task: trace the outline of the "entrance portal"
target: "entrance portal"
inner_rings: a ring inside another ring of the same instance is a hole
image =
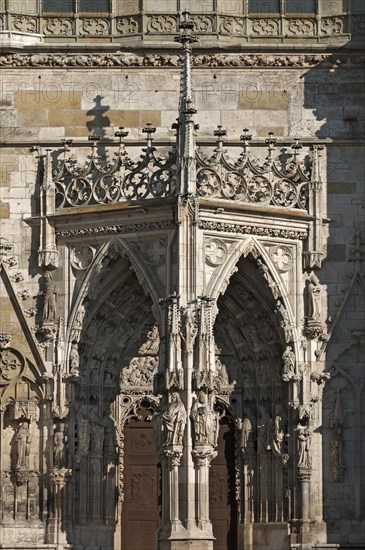
[[[122,550],[155,550],[157,546],[157,530],[160,526],[161,516],[161,481],[160,470],[157,460],[153,431],[151,422],[141,420],[125,425],[124,434],[124,500],[122,508]],[[144,420],[148,416],[142,412],[150,414],[149,411],[142,410],[141,416]]]
[[[235,497],[235,446],[234,425],[225,419],[225,423],[221,423],[219,432],[218,447],[218,456],[212,461],[210,471],[210,487],[209,491],[210,499],[210,516],[213,527],[213,533],[216,538],[214,545],[214,550],[235,550],[237,547],[237,501]]]

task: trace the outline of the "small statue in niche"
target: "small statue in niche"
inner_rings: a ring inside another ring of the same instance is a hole
[[[284,438],[284,433],[281,429],[281,416],[277,413],[274,420],[272,420],[271,425],[272,434],[271,435],[271,448],[275,455],[282,456],[282,446]]]
[[[275,282],[270,273],[268,268],[260,258],[258,258],[257,261],[258,268],[263,277],[266,281],[270,289],[275,300],[277,300],[281,295],[278,285]]]
[[[219,415],[214,410],[214,394],[212,394],[209,402],[207,394],[201,390],[196,398],[191,411],[191,415],[194,426],[194,432],[195,444],[211,445],[215,447],[217,443],[219,427]]]
[[[81,337],[81,333],[83,328],[83,324],[85,315],[85,307],[82,303],[76,314],[74,322],[71,331],[70,338],[71,342],[76,343],[80,341]]]
[[[322,286],[320,285],[318,277],[313,273],[309,276],[308,293],[308,321],[315,321],[321,325],[321,296]]]
[[[186,414],[186,410],[178,392],[171,392],[170,401],[166,411],[162,414],[163,425],[166,430],[166,436],[165,441],[167,445],[182,445],[186,422],[187,415]]]
[[[246,408],[244,411],[244,417],[242,421],[241,430],[241,437],[240,446],[242,454],[246,454],[249,448],[254,435],[254,428],[250,413]]]
[[[90,430],[90,452],[96,454],[101,455],[103,450],[104,432],[104,423],[99,419],[97,406],[90,407],[90,424],[89,422]]]
[[[115,459],[117,452],[118,445],[117,444],[116,429],[114,421],[112,417],[107,414],[104,418],[104,441],[103,445],[104,449],[104,455],[113,459]]]
[[[19,427],[16,436],[16,457],[17,455],[16,469],[29,469],[29,458],[31,450],[31,446],[30,433],[29,426],[27,422],[22,422]]]
[[[88,417],[88,412],[87,405],[81,405],[77,415],[77,424],[78,432],[77,430],[78,440],[78,455],[81,456],[88,454],[90,443],[90,433]]]
[[[302,420],[297,426],[298,455],[298,467],[308,468],[312,468],[311,445],[312,433],[310,428],[305,420]]]
[[[280,299],[276,301],[276,306],[275,313],[279,316],[280,322],[280,326],[284,331],[285,336],[285,340],[287,343],[293,340],[293,329],[290,320],[288,312],[283,303]]]
[[[292,380],[296,378],[295,371],[295,355],[293,351],[291,346],[287,346],[286,349],[283,354],[282,357],[284,364],[282,374],[282,380],[284,381],[288,381]]]
[[[265,454],[271,448],[270,443],[269,431],[270,427],[270,418],[268,412],[264,406],[259,406],[259,415],[257,427],[257,440],[258,454],[261,455]]]
[[[56,428],[54,432],[54,440],[53,438],[54,446],[54,464],[55,468],[65,468],[66,464],[66,445],[65,447],[66,437],[64,431],[65,427],[63,423],[60,423]]]
[[[43,315],[43,322],[54,322],[56,319],[56,307],[58,292],[55,284],[53,280],[53,277],[50,271],[46,271],[44,274],[45,284],[44,296]]]
[[[78,376],[79,374],[79,367],[80,359],[78,349],[78,345],[76,342],[72,342],[71,347],[71,349],[69,355],[69,364],[70,374],[73,376]]]

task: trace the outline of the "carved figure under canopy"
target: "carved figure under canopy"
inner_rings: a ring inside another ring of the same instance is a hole
[[[246,453],[254,434],[254,428],[253,423],[251,419],[247,410],[244,410],[244,417],[242,421],[241,432],[241,437],[240,446],[242,454]]]
[[[318,277],[313,273],[309,276],[308,293],[308,321],[315,321],[321,324],[321,298],[322,286],[320,285]]]
[[[29,469],[29,459],[31,448],[30,433],[28,423],[24,422],[20,424],[16,437],[16,453],[17,457],[16,468],[19,469]]]
[[[298,424],[297,429],[298,451],[298,467],[310,468],[312,467],[311,446],[311,441],[312,435],[311,430],[307,424]]]
[[[44,275],[45,281],[44,299],[43,312],[43,322],[51,321],[52,322],[56,320],[56,307],[58,292],[51,273],[52,272],[46,271]]]
[[[57,468],[64,468],[66,465],[66,455],[64,427],[64,424],[61,423],[55,430],[54,435],[54,466]]]
[[[164,427],[166,431],[165,442],[168,445],[182,445],[185,429],[187,416],[185,407],[178,392],[173,392],[170,397],[170,401],[167,409],[162,416]]]
[[[285,381],[289,381],[294,379],[295,377],[295,355],[291,347],[292,346],[287,346],[286,349],[283,354],[282,357],[284,364],[282,374],[282,379]]]
[[[199,444],[216,446],[217,442],[219,426],[219,416],[217,412],[215,412],[213,407],[214,403],[214,395],[209,402],[207,394],[202,391],[199,394],[192,407],[191,414],[194,427],[194,434],[195,444]]]

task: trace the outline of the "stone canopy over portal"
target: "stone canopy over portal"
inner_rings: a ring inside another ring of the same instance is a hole
[[[325,162],[325,150],[314,144],[303,147],[298,139],[280,144],[271,133],[264,143],[254,140],[245,128],[239,143],[227,141],[225,128],[218,127],[211,142],[200,144],[192,83],[192,45],[196,40],[188,14],[184,12],[177,41],[181,44],[180,100],[175,143],[154,145],[155,127],[145,124],[146,143],[128,141],[128,132],[121,127],[114,142],[107,144],[90,135],[91,151],[65,140],[63,150],[39,152],[40,216],[29,221],[40,234],[38,261],[44,275],[44,305],[36,336],[43,346],[44,358],[36,364],[52,362],[57,366],[52,379],[26,363],[5,341],[1,343],[0,396],[7,427],[15,432],[12,463],[6,464],[5,492],[9,495],[14,481],[18,507],[9,504],[5,511],[9,526],[20,510],[24,526],[32,511],[22,509],[26,490],[45,505],[36,481],[47,474],[51,480],[52,508],[44,529],[51,548],[118,550],[231,550],[282,549],[323,541],[325,532],[322,518],[320,474],[313,469],[313,456],[320,456],[319,416],[323,388],[329,376],[320,357],[327,338],[321,303],[324,290],[314,271],[322,265],[326,235],[326,204],[320,164]],[[29,444],[29,433],[35,434],[39,422],[39,446],[50,432],[53,448],[47,465],[39,463]],[[57,275],[68,260],[66,319],[58,318]],[[1,269],[3,285],[10,286],[6,267]],[[33,390],[37,378],[45,392]],[[341,477],[343,465],[338,460],[336,474]]]

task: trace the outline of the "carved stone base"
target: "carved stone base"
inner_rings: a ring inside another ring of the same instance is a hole
[[[325,522],[321,521],[309,520],[293,520],[290,524],[290,528],[291,532],[290,537],[290,541],[292,545],[298,545],[299,549],[302,544],[304,549],[313,543],[317,545],[326,541],[326,534],[327,530]]]
[[[240,525],[238,536],[238,547],[247,550],[255,550],[259,548],[263,550],[290,550],[289,525],[286,523],[275,523]]]
[[[213,540],[193,540],[189,539],[187,540],[173,540],[159,541],[158,550],[213,550]]]

